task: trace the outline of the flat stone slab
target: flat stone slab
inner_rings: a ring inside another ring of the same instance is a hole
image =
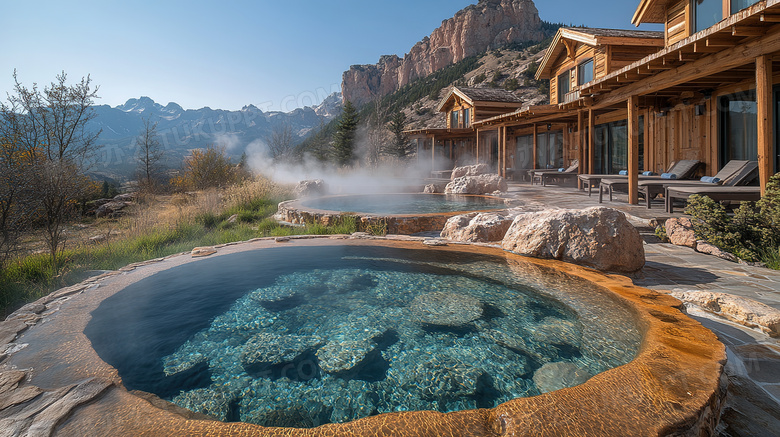
[[[426,324],[451,327],[460,327],[480,318],[483,312],[482,303],[476,298],[463,294],[444,292],[432,292],[415,297],[410,306],[410,310],[415,320],[422,323]]]

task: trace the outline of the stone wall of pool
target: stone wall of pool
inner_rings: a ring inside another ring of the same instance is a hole
[[[343,424],[333,424],[311,429],[266,428],[244,423],[223,423],[182,409],[149,394],[127,391],[117,371],[98,356],[84,332],[92,313],[100,304],[129,286],[163,271],[203,261],[184,254],[133,265],[51,294],[11,315],[0,327],[0,400],[0,422],[9,435],[27,435],[34,431],[41,435],[234,435],[283,436],[432,436],[450,435],[475,436],[611,436],[618,435],[647,436],[665,435],[684,436],[714,435],[725,394],[723,371],[726,350],[713,333],[682,313],[682,304],[674,298],[632,285],[628,279],[564,263],[528,259],[493,248],[461,245],[424,249],[456,254],[466,252],[502,257],[524,275],[544,281],[564,281],[567,276],[580,278],[602,287],[630,308],[644,337],[635,360],[597,375],[583,384],[537,396],[512,400],[496,407],[446,413],[423,411],[383,414]],[[407,237],[356,239],[345,237],[303,237],[280,244],[269,238],[217,247],[215,258],[259,249],[270,250],[288,245],[317,247],[339,245],[376,246],[420,249],[422,239]],[[558,275],[545,275],[550,268],[562,272]]]
[[[360,205],[355,205],[354,209],[343,211],[313,207],[307,204],[313,199],[298,199],[279,203],[276,219],[298,225],[315,223],[327,226],[335,224],[345,215],[358,217],[358,230],[363,231],[373,228],[384,228],[388,234],[403,235],[410,235],[423,232],[440,231],[451,217],[471,212],[485,212],[508,208],[512,206],[511,200],[489,196],[458,196],[472,201],[474,208],[437,212],[403,213],[385,213],[363,212],[359,210]],[[329,196],[322,198],[316,199],[316,206],[327,204],[327,200],[341,201],[345,199],[366,197],[368,196],[341,195],[343,196]],[[447,198],[442,194],[413,194],[408,196],[439,198]],[[392,196],[402,196],[397,194],[384,194],[371,197],[383,199],[387,199]]]

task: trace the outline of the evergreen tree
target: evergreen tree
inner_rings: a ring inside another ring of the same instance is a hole
[[[344,166],[351,165],[354,160],[355,139],[358,122],[358,112],[351,102],[347,101],[344,106],[342,115],[337,127],[334,139],[333,152],[336,162],[340,165]]]
[[[410,143],[407,137],[404,133],[406,122],[406,114],[400,111],[392,116],[388,126],[393,136],[393,144],[389,151],[390,154],[399,158],[405,158],[408,154],[410,150]]]

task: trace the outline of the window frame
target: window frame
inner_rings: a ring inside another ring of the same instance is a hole
[[[691,30],[692,34],[698,33],[710,28],[726,18],[724,8],[724,4],[722,0],[708,0],[720,4],[721,15],[720,13],[720,19],[711,24],[706,27],[699,29],[699,25],[697,17],[697,0],[690,0],[690,11],[691,15],[690,19],[691,25]]]
[[[579,87],[587,83],[582,80],[582,69],[585,65],[590,64],[590,68],[591,78],[588,82],[595,80],[595,58],[591,57],[591,58],[585,60],[581,62],[577,65],[577,83]]]
[[[557,75],[557,96],[559,104],[564,103],[566,94],[571,93],[571,76],[573,69],[569,69]],[[560,86],[562,82],[561,79],[564,75],[566,80],[565,92],[563,92],[564,87]]]

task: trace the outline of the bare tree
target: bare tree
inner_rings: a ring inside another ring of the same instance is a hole
[[[160,171],[160,162],[164,156],[164,151],[158,138],[157,129],[158,122],[151,122],[150,116],[143,120],[143,127],[141,132],[136,139],[139,182],[139,186],[153,193],[158,184],[158,180]]]
[[[380,154],[385,147],[388,141],[388,132],[385,126],[384,122],[387,116],[387,109],[377,101],[374,105],[371,114],[368,119],[366,129],[368,151],[365,156],[367,166],[374,169],[378,166]]]
[[[41,217],[54,268],[58,269],[57,254],[64,246],[64,223],[78,210],[74,207],[89,185],[89,181],[83,174],[91,165],[100,131],[90,131],[87,125],[95,116],[93,104],[97,96],[97,86],[93,89],[89,75],[73,85],[67,85],[67,75],[63,72],[56,76],[56,80],[41,91],[35,83],[30,89],[21,84],[14,71],[14,90],[8,97],[8,103],[2,103],[2,112],[5,122],[14,123],[18,134],[14,140],[15,146],[29,156],[35,177],[35,189],[42,212]]]
[[[291,159],[295,149],[294,136],[291,126],[287,123],[283,123],[274,127],[270,135],[267,140],[269,151],[274,162],[279,162],[286,161]]]

